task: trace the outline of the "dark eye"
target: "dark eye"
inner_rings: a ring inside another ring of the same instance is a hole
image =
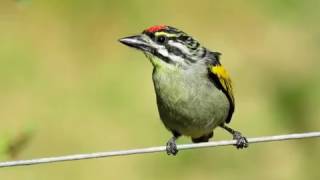
[[[159,44],[164,44],[166,41],[166,37],[164,36],[158,36],[156,40]]]

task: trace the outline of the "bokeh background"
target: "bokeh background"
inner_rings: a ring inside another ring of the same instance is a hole
[[[152,25],[165,24],[177,27],[192,35],[208,48],[223,53],[222,62],[230,72],[234,82],[236,101],[236,110],[231,126],[250,137],[268,135],[316,131],[320,129],[319,117],[320,113],[320,52],[320,1],[316,0],[303,1],[297,0],[246,0],[224,1],[201,0],[193,1],[105,0],[57,0],[53,1],[21,0],[0,0],[0,160],[25,159],[39,157],[164,145],[171,135],[161,124],[157,110],[151,77],[152,67],[144,55],[120,44],[117,40],[122,37],[135,34]],[[175,158],[162,153],[31,166],[0,169],[0,180],[33,179],[76,179],[201,179],[319,179],[320,143],[318,139],[267,143],[253,145],[247,150],[239,151],[232,147],[224,147],[183,151]],[[222,130],[215,130],[215,140],[232,138]],[[178,143],[189,143],[189,139],[181,138]]]

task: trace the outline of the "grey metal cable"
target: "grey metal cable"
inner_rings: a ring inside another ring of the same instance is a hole
[[[136,154],[140,154],[160,152],[166,151],[166,146],[159,146],[157,147],[153,147],[137,149],[124,150],[114,151],[102,152],[82,154],[78,154],[62,156],[54,157],[48,157],[35,159],[0,162],[0,168],[6,167],[19,166],[33,165],[38,164],[58,162],[67,161],[72,161],[86,159],[99,158],[117,156],[124,156]],[[273,136],[268,136],[252,138],[247,139],[250,144],[257,143],[276,141],[282,141],[286,140],[299,139],[316,137],[320,137],[320,131],[318,132],[313,132],[294,134],[279,135]],[[234,140],[227,140],[223,141],[215,141],[203,143],[195,144],[187,144],[177,145],[178,150],[183,150],[199,148],[204,148],[220,146],[234,145],[237,142]]]

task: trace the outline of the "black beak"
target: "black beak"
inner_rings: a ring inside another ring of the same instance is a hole
[[[134,35],[136,36],[132,36],[119,39],[119,43],[120,42],[130,47],[131,47],[144,51],[148,51],[150,52],[151,47],[149,45],[142,37],[142,35]]]

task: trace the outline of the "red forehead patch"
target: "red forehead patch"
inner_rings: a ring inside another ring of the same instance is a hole
[[[150,33],[156,32],[160,30],[164,29],[167,27],[164,25],[157,25],[155,26],[149,27],[149,28],[145,30],[148,32],[152,32]]]

